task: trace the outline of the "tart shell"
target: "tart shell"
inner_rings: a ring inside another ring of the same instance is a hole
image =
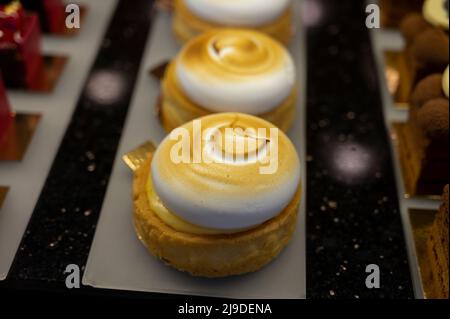
[[[185,271],[195,276],[215,278],[241,274],[257,271],[274,259],[289,242],[296,228],[298,210],[301,194],[300,187],[288,206],[278,215],[265,223],[249,230],[233,234],[215,235],[202,235],[180,232],[166,224],[150,209],[146,192],[146,183],[149,176],[151,164],[151,155],[146,163],[136,170],[133,183],[134,225],[139,238],[151,253],[162,260],[167,264],[181,271]]]

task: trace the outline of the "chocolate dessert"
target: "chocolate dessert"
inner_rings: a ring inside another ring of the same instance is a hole
[[[448,20],[448,8],[444,5],[449,2],[442,0],[442,8],[435,9],[431,14],[427,8],[427,2],[425,2],[423,12],[410,14],[401,21],[400,29],[406,41],[406,47],[404,51],[404,57],[407,64],[407,76],[413,88],[420,80],[433,73],[443,73],[449,62],[449,47],[448,24],[441,20],[441,15],[446,15]]]
[[[443,74],[433,74],[428,76],[418,83],[413,92],[411,100],[412,104],[409,120],[402,127],[399,131],[400,137],[403,142],[400,146],[400,154],[403,165],[403,173],[407,189],[416,194],[440,194],[443,187],[447,184],[449,171],[448,166],[449,158],[448,149],[449,127],[449,99],[444,92],[443,85]]]
[[[443,196],[444,200],[436,216],[430,232],[430,236],[427,243],[428,249],[429,261],[432,274],[436,289],[433,295],[439,298],[448,299],[449,295],[449,256],[448,252],[449,242],[449,188],[448,184],[445,188]]]

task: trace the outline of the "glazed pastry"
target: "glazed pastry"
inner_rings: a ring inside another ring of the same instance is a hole
[[[203,0],[175,0],[175,6],[173,22],[173,27],[175,34],[180,41],[185,42],[204,32],[212,29],[225,27],[244,28],[251,28],[265,33],[277,39],[286,45],[292,36],[292,9],[290,0],[267,0],[263,1],[257,0],[235,1]]]
[[[401,22],[401,31],[406,41],[406,48],[404,52],[405,59],[408,65],[407,70],[408,71],[407,78],[412,88],[421,80],[428,75],[435,73],[443,73],[446,67],[449,63],[449,43],[448,30],[449,26],[448,19],[448,0],[425,0],[423,7],[422,14],[416,13],[408,16]]]
[[[0,146],[3,141],[4,136],[6,131],[8,128],[12,120],[12,115],[11,111],[3,84],[3,82],[1,76],[0,77]]]
[[[65,5],[62,0],[21,0],[22,4],[27,11],[35,13],[39,15],[40,26],[43,32],[56,33],[60,33],[64,31],[65,27],[65,20],[66,16],[65,9]]]
[[[424,0],[380,0],[379,3],[382,20],[383,27],[398,27],[401,20],[406,16],[413,13],[417,13],[421,11],[423,4]]]
[[[174,154],[179,154],[179,140],[168,136],[144,165],[135,172],[134,183],[134,222],[139,237],[152,254],[174,267],[196,276],[211,277],[222,277],[256,271],[274,259],[290,240],[296,227],[297,213],[300,200],[300,164],[295,148],[285,134],[268,122],[256,117],[239,113],[222,113],[207,116],[186,124],[172,133],[175,137],[180,134],[188,138],[194,148],[197,140],[197,151],[186,151],[188,161],[174,158]],[[244,142],[245,147],[237,147],[238,140]],[[255,133],[262,129],[265,133]]]
[[[449,134],[449,109],[448,86],[448,67],[445,74],[434,74],[430,75],[418,83],[412,95],[412,102],[410,116],[408,121],[400,132],[403,143],[400,144],[400,155],[404,166],[403,173],[407,188],[418,194],[429,194],[427,195],[439,194],[444,186],[448,181],[449,168],[448,170],[449,156],[448,142]]]
[[[449,188],[448,184],[445,188],[443,198],[443,202],[435,219],[430,232],[430,236],[427,243],[428,245],[428,254],[431,267],[431,270],[436,289],[433,294],[438,298],[447,299],[449,298],[449,254],[448,250],[449,246]]]
[[[0,69],[6,86],[15,87],[31,87],[36,80],[42,65],[42,59],[40,51],[40,33],[38,17],[35,15],[26,15],[19,1],[13,1],[5,5],[0,5]]]
[[[161,119],[166,130],[169,131],[196,118],[217,112],[239,112],[256,115],[265,119],[285,131],[289,129],[293,121],[296,103],[296,77],[294,63],[288,51],[273,39],[259,32],[240,29],[220,29],[208,32],[190,41],[170,64],[167,69],[162,84]]]

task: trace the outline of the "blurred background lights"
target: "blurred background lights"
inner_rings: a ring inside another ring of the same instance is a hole
[[[90,99],[96,103],[103,105],[108,105],[113,104],[117,102],[122,98],[125,91],[125,82],[122,73],[116,71],[108,70],[101,70],[94,73],[89,80],[87,86],[87,94]]]
[[[357,143],[351,142],[346,143],[337,144],[335,149],[332,152],[332,157],[331,155],[333,174],[336,179],[352,184],[360,181],[368,175],[372,171],[373,159],[373,155],[370,149]]]

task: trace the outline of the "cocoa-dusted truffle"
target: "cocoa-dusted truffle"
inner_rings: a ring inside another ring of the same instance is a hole
[[[412,94],[411,99],[412,104],[417,107],[421,107],[425,103],[430,100],[438,98],[445,98],[442,88],[442,74],[433,74],[426,77],[419,82],[416,86]]]
[[[422,15],[417,13],[413,13],[405,17],[402,21],[400,25],[400,30],[403,35],[408,43],[412,42],[415,37],[420,33],[431,27],[431,25],[424,19]]]
[[[427,137],[432,139],[443,138],[448,137],[449,131],[449,99],[439,98],[438,99],[434,99],[427,102],[418,110],[417,116],[418,122],[421,128],[424,132]]]
[[[427,66],[438,69],[442,68],[442,72],[449,63],[449,39],[445,32],[439,29],[434,28],[430,28],[420,33],[414,40],[412,47],[412,51],[415,58],[419,65],[423,66]]]

